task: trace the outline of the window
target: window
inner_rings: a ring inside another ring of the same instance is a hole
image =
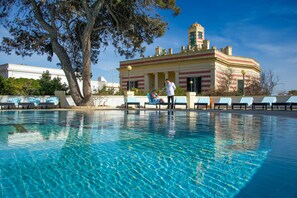
[[[127,83],[127,90],[133,89],[134,88],[138,88],[138,81],[130,81],[130,85],[128,81]]]
[[[198,37],[199,39],[203,39],[203,32],[198,31],[200,32],[198,32]]]
[[[243,80],[238,80],[237,83],[237,91],[241,93],[243,93]]]
[[[199,93],[198,94],[202,93],[201,92],[201,77],[191,77],[187,78],[187,91]],[[190,81],[194,82],[191,85]]]
[[[190,44],[191,46],[195,46],[196,43],[195,38],[195,32],[190,32]]]

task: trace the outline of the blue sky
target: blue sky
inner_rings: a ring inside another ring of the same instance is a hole
[[[192,23],[196,22],[205,27],[205,39],[210,40],[210,46],[215,46],[221,48],[230,45],[233,47],[233,55],[254,58],[259,62],[262,69],[267,70],[271,70],[275,75],[279,77],[279,84],[276,88],[275,93],[297,89],[297,6],[297,0],[253,0],[247,1],[223,0],[208,1],[188,0],[176,0],[177,4],[181,7],[181,11],[180,15],[176,17],[172,17],[170,12],[166,11],[161,12],[165,21],[169,24],[167,32],[162,38],[156,39],[154,43],[147,47],[146,56],[154,54],[154,50],[157,45],[164,49],[173,48],[174,52],[179,52],[181,46],[187,45],[187,30]],[[108,47],[102,54],[98,64],[92,66],[93,75],[95,80],[99,76],[104,76],[110,82],[119,82],[119,74],[116,69],[124,58],[114,53],[114,49]],[[57,58],[52,62],[48,62],[44,56],[35,56],[23,58],[12,55],[8,56],[0,52],[0,64],[8,63],[19,64],[23,64],[56,68]],[[7,31],[1,27],[0,35],[7,35]]]

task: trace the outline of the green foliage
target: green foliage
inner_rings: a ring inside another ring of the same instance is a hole
[[[131,91],[134,91],[134,95],[139,96],[144,96],[147,94],[145,92],[140,90],[136,88],[132,88]]]
[[[17,78],[19,79],[15,79],[15,84],[17,85],[17,89],[19,90],[20,95],[37,95],[41,94],[39,92],[40,86],[38,80],[22,78]]]
[[[158,0],[156,1],[158,5],[162,8],[166,8],[171,9],[175,12],[174,13],[173,15],[175,16],[179,14],[180,12],[181,11],[179,7],[176,7],[176,1],[174,0]]]
[[[86,1],[69,1],[61,0],[51,1],[47,0],[15,1],[2,1],[0,3],[0,25],[10,34],[6,37],[3,37],[0,47],[0,51],[10,54],[13,52],[20,56],[30,56],[34,54],[43,55],[47,55],[48,62],[52,60],[55,53],[59,59],[60,64],[68,79],[72,79],[69,83],[73,100],[78,105],[88,105],[92,104],[91,90],[90,86],[85,86],[81,95],[80,90],[75,84],[76,77],[82,77],[83,83],[89,85],[91,80],[91,66],[98,63],[101,50],[110,45],[112,45],[119,55],[124,56],[126,59],[135,57],[136,53],[142,55],[145,49],[144,45],[153,43],[156,38],[163,36],[168,25],[159,13],[163,9],[172,11],[174,15],[178,15],[181,9],[176,6],[175,0],[159,0],[155,1],[141,0],[116,0],[104,1],[100,0]],[[44,85],[51,90],[42,90],[43,93],[49,93],[54,89],[46,83]]]
[[[0,90],[0,94],[5,95],[38,95],[39,93],[39,85],[38,80],[22,78],[11,78],[5,79],[3,77],[1,81],[0,79],[0,85],[1,89]]]
[[[186,91],[182,88],[178,86],[177,86],[175,91],[175,95],[178,96],[185,96],[186,95]]]
[[[15,89],[14,78],[8,78],[10,79],[5,79],[2,81],[2,85],[1,94],[6,95],[19,95],[17,90]]]
[[[66,84],[62,84],[60,78],[55,78],[51,79],[51,77],[48,71],[44,73],[43,72],[42,78],[37,80],[33,79],[21,78],[12,78],[4,79],[1,75],[0,78],[0,94],[3,95],[54,95],[54,91],[59,90],[66,91],[67,93],[68,88]]]
[[[124,91],[120,88],[118,92],[115,93],[115,95],[124,95]]]
[[[56,77],[52,79],[50,74],[49,71],[47,71],[43,73],[41,79],[39,81],[40,87],[39,91],[41,95],[54,95],[54,92],[57,90],[66,91],[67,93],[68,89],[68,88],[66,84],[62,84],[61,82],[61,78],[56,78]]]
[[[5,87],[5,80],[0,74],[0,95],[4,95],[4,93],[2,93]]]
[[[175,93],[175,96],[184,96],[186,95],[186,91],[182,88],[178,86],[176,86],[176,89],[174,93]],[[166,92],[166,87],[162,87],[164,88],[158,89],[155,91],[159,94],[157,95],[162,95],[166,96],[167,95]],[[145,96],[147,93],[144,93]],[[152,91],[151,89],[150,92]]]

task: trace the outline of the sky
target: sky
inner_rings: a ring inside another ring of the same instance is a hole
[[[159,46],[166,49],[173,48],[174,53],[179,53],[181,46],[187,46],[187,30],[192,24],[196,22],[202,25],[205,29],[205,39],[210,40],[210,47],[215,46],[219,49],[229,45],[233,47],[233,56],[242,56],[252,58],[258,61],[262,70],[271,71],[279,80],[279,84],[275,89],[275,94],[292,90],[297,90],[297,0],[223,0],[206,1],[194,0],[176,0],[177,5],[181,8],[181,13],[177,17],[173,17],[171,12],[162,10],[161,14],[168,24],[168,28],[164,36],[155,40],[153,44],[149,45],[145,53],[146,56],[154,55],[155,47]],[[108,82],[119,82],[119,72],[115,69],[119,67],[119,63],[125,59],[114,52],[114,48],[108,47],[100,56],[99,63],[92,66],[93,79],[95,80],[100,76],[105,77]],[[34,55],[30,57],[23,58],[13,54],[9,56],[0,52],[0,64],[10,63],[13,64],[24,64],[34,66],[57,68],[56,64],[59,60],[55,57],[52,62],[48,62],[46,57]],[[8,34],[6,29],[0,28],[0,37]]]

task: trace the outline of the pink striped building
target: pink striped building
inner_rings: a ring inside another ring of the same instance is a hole
[[[157,47],[154,56],[140,59],[124,61],[120,62],[120,68],[118,68],[120,75],[120,85],[123,90],[128,90],[128,80],[130,83],[130,89],[134,87],[147,92],[153,89],[163,89],[165,79],[168,78],[178,86],[188,91],[193,91],[198,93],[205,92],[225,86],[227,76],[229,75],[229,90],[239,90],[252,80],[260,77],[260,65],[255,59],[238,56],[232,56],[232,47],[228,46],[219,50],[215,47],[209,47],[209,41],[204,39],[204,28],[199,24],[195,23],[188,30],[188,47],[182,47],[180,52],[174,54],[172,49],[166,50]],[[129,71],[127,69],[129,65],[133,68]]]

